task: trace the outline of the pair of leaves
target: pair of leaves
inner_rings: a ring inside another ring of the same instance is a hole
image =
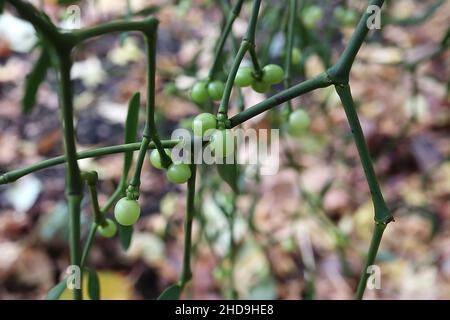
[[[31,72],[27,76],[25,82],[25,90],[24,95],[22,101],[22,113],[29,113],[34,106],[36,102],[36,98],[38,90],[41,84],[46,78],[47,72],[51,65],[51,58],[49,53],[47,49],[42,48],[40,55],[33,68]]]
[[[99,277],[97,273],[94,269],[86,268],[84,269],[87,274],[88,295],[91,300],[100,300],[100,284]],[[58,300],[66,289],[67,287],[67,278],[65,278],[62,280],[49,291],[46,298],[48,300]]]

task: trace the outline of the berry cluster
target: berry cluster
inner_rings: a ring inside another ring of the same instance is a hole
[[[269,64],[264,67],[259,77],[255,74],[252,68],[248,67],[243,67],[238,70],[234,83],[239,87],[244,87],[251,86],[253,90],[260,93],[264,93],[269,90],[270,86],[281,82],[284,78],[284,70],[279,66],[275,64]]]
[[[208,82],[204,81],[200,81],[195,84],[194,85],[191,90],[191,100],[197,103],[200,104],[204,103],[210,99],[214,101],[219,101],[222,97],[224,90],[225,86],[223,82],[218,80]]]

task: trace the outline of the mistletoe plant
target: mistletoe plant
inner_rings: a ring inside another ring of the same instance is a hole
[[[87,267],[88,255],[97,232],[104,237],[113,237],[119,229],[121,240],[126,249],[131,238],[132,226],[140,216],[139,200],[142,168],[148,150],[152,149],[150,160],[155,167],[166,171],[167,179],[173,183],[187,183],[187,199],[184,234],[184,254],[182,271],[179,282],[166,289],[160,299],[177,299],[191,276],[192,222],[194,218],[196,187],[196,165],[175,163],[170,156],[170,150],[178,144],[180,140],[161,140],[155,127],[155,94],[156,48],[158,21],[153,17],[138,21],[123,20],[71,31],[64,31],[57,28],[44,13],[25,1],[19,0],[1,0],[1,6],[8,2],[21,17],[31,23],[37,31],[41,44],[41,55],[28,79],[24,105],[28,110],[33,104],[36,91],[43,79],[43,71],[52,68],[58,75],[59,107],[63,131],[64,155],[5,173],[0,176],[0,184],[11,183],[32,172],[60,164],[66,164],[66,194],[69,212],[71,264],[80,268],[81,274],[88,273],[90,298],[99,298],[98,278],[93,270]],[[199,105],[216,101],[221,101],[216,114],[204,113],[197,116],[193,122],[193,133],[210,142],[219,156],[226,156],[235,153],[234,149],[224,147],[232,137],[231,130],[252,118],[283,104],[284,120],[292,134],[299,134],[308,128],[310,119],[303,109],[293,110],[290,100],[315,90],[333,86],[340,98],[351,129],[373,200],[375,225],[372,239],[355,297],[362,299],[368,277],[367,267],[373,264],[386,226],[393,218],[386,204],[379,186],[352,97],[349,77],[355,58],[369,32],[368,21],[374,13],[369,10],[364,12],[347,46],[335,64],[330,64],[325,72],[299,83],[292,84],[292,66],[301,60],[301,52],[294,45],[295,23],[298,0],[291,0],[284,4],[288,9],[285,63],[283,67],[274,64],[260,65],[266,53],[257,54],[256,45],[257,24],[262,0],[253,0],[251,13],[246,33],[239,45],[231,31],[233,23],[240,14],[244,1],[237,0],[234,7],[230,7],[228,1],[219,1],[227,15],[222,32],[215,49],[214,61],[207,78],[196,83],[191,90],[191,99]],[[140,96],[137,92],[130,101],[125,126],[124,144],[77,152],[74,128],[73,84],[70,78],[73,50],[88,40],[111,33],[138,31],[145,39],[147,67],[147,93],[145,127],[141,135],[140,142],[136,142]],[[122,177],[116,190],[101,208],[98,203],[97,190],[98,177],[96,172],[81,172],[78,163],[79,159],[108,155],[116,153],[124,153]],[[80,234],[80,205],[85,184],[89,193],[93,216],[90,232],[83,246]],[[284,89],[255,105],[244,108],[240,87],[251,86],[256,92],[267,92],[271,86],[281,82]],[[236,54],[223,83],[220,77],[223,51],[229,38]],[[312,28],[323,13],[315,7],[303,10],[303,23],[306,28]],[[230,116],[229,109],[233,87],[240,101],[240,112]],[[227,166],[219,170],[228,170],[224,177],[237,193],[235,168]],[[356,20],[354,14],[340,9],[335,15],[344,23],[351,24]],[[66,284],[64,280],[49,293],[49,298],[58,298]],[[134,151],[138,151],[134,171],[128,181]],[[381,8],[385,0],[371,0],[369,6]],[[81,287],[73,290],[73,299],[82,299]],[[107,215],[115,203],[114,216],[119,226]],[[242,61],[247,54],[252,66],[243,66]],[[213,129],[213,133],[206,137],[206,131]]]

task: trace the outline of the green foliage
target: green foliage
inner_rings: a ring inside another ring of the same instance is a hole
[[[88,294],[91,300],[100,300],[100,282],[99,277],[96,271],[90,268],[85,268],[86,271],[88,275]]]
[[[154,149],[150,156],[151,163],[159,169],[167,168],[167,179],[174,183],[188,183],[185,225],[185,242],[182,271],[179,282],[167,288],[160,296],[160,300],[179,299],[186,282],[192,277],[190,264],[192,244],[192,224],[194,212],[196,165],[174,164],[166,154],[168,148],[174,147],[179,141],[160,140],[155,123],[155,90],[157,21],[153,18],[132,22],[128,16],[153,13],[160,8],[151,6],[135,13],[129,10],[126,21],[106,24],[76,31],[76,36],[70,32],[61,32],[40,12],[31,5],[21,0],[9,1],[24,19],[32,23],[45,42],[58,49],[58,54],[54,58],[59,77],[59,91],[65,149],[65,156],[0,176],[0,183],[8,183],[37,170],[66,161],[67,173],[66,193],[70,195],[68,204],[71,229],[71,263],[83,267],[95,234],[97,222],[106,222],[98,227],[99,234],[111,238],[117,231],[114,222],[106,218],[107,212],[115,201],[114,215],[118,223],[120,243],[125,250],[129,248],[133,232],[133,225],[139,218],[141,211],[138,201],[141,172],[148,149]],[[238,47],[232,31],[232,25],[244,4],[244,0],[237,0],[234,8],[228,8],[227,2],[221,3],[226,13],[223,31],[218,41],[212,67],[207,78],[194,84],[190,93],[191,99],[205,110],[212,110],[215,101],[221,101],[216,115],[209,113],[202,113],[193,120],[193,130],[196,135],[203,136],[206,130],[219,128],[210,137],[211,146],[218,157],[233,156],[233,164],[217,164],[218,174],[233,191],[231,206],[221,210],[226,213],[231,237],[229,259],[231,265],[229,274],[231,287],[233,287],[233,271],[236,248],[233,238],[235,206],[239,192],[238,184],[240,171],[236,163],[236,150],[231,129],[264,112],[288,102],[284,115],[288,115],[288,131],[299,136],[309,129],[310,119],[307,113],[300,109],[292,112],[291,100],[317,89],[334,86],[342,102],[355,142],[372,196],[375,210],[375,230],[366,262],[366,267],[374,262],[385,227],[393,218],[385,202],[376,178],[373,166],[355,108],[349,83],[349,77],[354,60],[369,31],[363,22],[359,24],[345,49],[336,64],[331,63],[331,50],[321,42],[312,29],[323,20],[324,12],[319,6],[307,6],[302,8],[300,16],[296,16],[297,0],[289,0],[289,14],[284,68],[274,64],[262,66],[261,61],[267,64],[270,43],[264,44],[266,54],[256,51],[256,30],[262,0],[254,0],[245,37]],[[148,72],[146,116],[145,128],[140,142],[135,145],[130,145],[137,141],[140,103],[140,94],[135,92],[129,103],[124,134],[124,145],[94,150],[89,153],[77,153],[73,123],[73,86],[70,80],[71,62],[71,51],[86,40],[109,33],[140,31],[146,43]],[[93,182],[82,175],[78,167],[77,159],[118,152],[124,153],[122,176],[116,190],[103,208],[99,209],[96,191],[97,179]],[[35,104],[39,86],[45,79],[51,60],[47,49],[42,49],[40,56],[26,80],[24,97],[22,102],[24,113],[30,112]],[[251,86],[256,92],[267,93],[272,85],[283,82],[284,90],[253,106],[245,108],[241,90],[237,90],[236,98],[241,100],[242,110],[232,117],[227,118],[233,86],[242,87]],[[290,85],[294,65],[301,64],[306,44],[319,54],[327,68],[326,72],[294,85]],[[84,182],[88,184],[95,221],[81,258],[80,209]],[[88,279],[88,291],[90,298],[95,300],[100,298],[100,284],[96,270],[85,268]],[[341,23],[351,25],[355,20],[354,11],[339,6],[333,15]],[[233,42],[234,58],[227,74],[223,74],[221,69],[228,61],[225,43],[230,37]],[[58,299],[66,287],[65,278],[49,292],[48,299]],[[366,285],[367,274],[362,274],[356,296],[361,299]],[[187,70],[187,74],[196,74],[198,51]],[[128,182],[128,176],[132,166],[133,153],[139,150],[132,178]],[[279,12],[269,7],[272,24],[279,19]],[[252,61],[252,67],[240,67],[246,53]],[[299,32],[300,46],[294,48],[294,32]],[[383,6],[384,0],[370,0],[370,5]],[[449,30],[441,45],[448,48]],[[82,299],[81,290],[74,290],[74,298]],[[426,14],[430,15],[438,9],[437,5],[429,8]],[[77,2],[59,0],[60,5]],[[227,75],[226,84],[218,80]],[[368,19],[369,13],[365,12],[361,19]],[[296,18],[301,20],[296,31]],[[405,21],[398,24],[409,24]]]
[[[119,225],[118,227],[118,231],[121,245],[124,250],[127,251],[130,246],[132,238],[133,232],[133,226],[127,226]]]
[[[129,103],[127,117],[125,122],[124,141],[125,144],[136,142],[137,138],[140,103],[140,93],[136,92],[132,97]],[[125,180],[131,167],[133,152],[129,151],[124,153],[124,165],[122,175]]]
[[[178,300],[180,297],[182,289],[180,284],[176,283],[177,284],[174,284],[165,289],[162,293],[158,298],[158,300]]]
[[[33,68],[29,75],[26,77],[25,84],[25,90],[22,102],[22,109],[23,113],[30,113],[36,102],[36,96],[39,88],[41,84],[45,79],[48,70],[50,66],[50,56],[47,49],[43,48],[42,47],[40,55]]]
[[[47,295],[46,299],[49,300],[58,300],[62,294],[65,290],[67,286],[67,279],[65,278],[61,281],[50,290]]]
[[[238,186],[238,179],[239,177],[238,166],[236,162],[236,155],[234,155],[234,159],[233,163],[229,164],[224,163],[222,164],[217,164],[217,169],[220,176],[230,187],[233,191],[233,192],[237,194],[239,193]]]

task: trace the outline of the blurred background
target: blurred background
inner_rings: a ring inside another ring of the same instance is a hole
[[[234,200],[228,186],[222,182],[214,167],[201,167],[196,199],[196,219],[194,223],[193,278],[182,298],[203,299],[229,298],[234,295],[243,299],[352,299],[374,225],[370,195],[345,116],[337,96],[331,86],[293,100],[293,107],[306,109],[311,119],[311,128],[299,138],[282,133],[279,173],[273,176],[261,176],[251,168],[242,168],[240,180],[242,193]],[[351,85],[361,121],[384,195],[396,221],[387,227],[377,260],[381,273],[381,290],[367,290],[365,297],[371,299],[450,299],[450,105],[449,84],[450,66],[449,37],[450,1],[389,0],[382,13],[382,29],[372,33],[358,55],[351,74]],[[189,89],[197,79],[207,76],[212,63],[214,46],[220,34],[229,1],[180,0],[84,1],[30,0],[63,28],[73,23],[71,3],[78,5],[81,26],[89,26],[119,18],[138,19],[153,13],[160,21],[157,49],[157,122],[161,138],[168,138],[175,128],[189,126],[190,119],[202,110],[189,101]],[[0,299],[41,299],[62,277],[69,262],[67,209],[64,196],[64,166],[57,166],[30,174],[11,184],[0,186]],[[176,282],[181,271],[185,201],[185,187],[168,184],[163,171],[154,169],[146,160],[142,174],[141,198],[142,216],[135,228],[131,247],[125,253],[117,239],[96,238],[88,263],[99,272],[103,299],[155,299],[168,284]],[[18,17],[8,4],[0,18],[0,172],[4,173],[63,153],[54,72],[49,72],[38,93],[36,104],[29,114],[23,114],[21,108],[25,79],[39,55],[33,27]],[[73,78],[75,86],[76,130],[79,150],[123,143],[123,125],[130,97],[138,90],[145,102],[145,61],[143,40],[134,33],[108,35],[88,42],[74,52]],[[329,67],[343,50],[367,1],[300,1],[294,43],[301,56],[293,65],[293,83],[312,77]],[[264,0],[257,29],[257,51],[263,65],[271,62],[283,65],[287,11],[285,2]],[[102,204],[114,190],[120,178],[123,156],[112,155],[79,161],[82,170],[97,170],[100,178],[99,199]],[[278,108],[245,123],[244,128],[268,128],[281,126]],[[247,1],[233,27],[234,40],[239,42],[246,30],[251,2]],[[220,76],[224,81],[234,54],[232,37],[226,44]],[[245,87],[243,105],[248,108],[266,97]],[[83,203],[83,232],[84,238],[92,219],[87,194]],[[323,13],[315,22],[303,13],[311,6],[317,6]],[[232,115],[243,103],[233,95]],[[268,95],[284,89],[278,85]],[[234,212],[231,224],[226,212]],[[215,104],[204,107],[214,111]],[[142,102],[141,124],[145,108]]]

